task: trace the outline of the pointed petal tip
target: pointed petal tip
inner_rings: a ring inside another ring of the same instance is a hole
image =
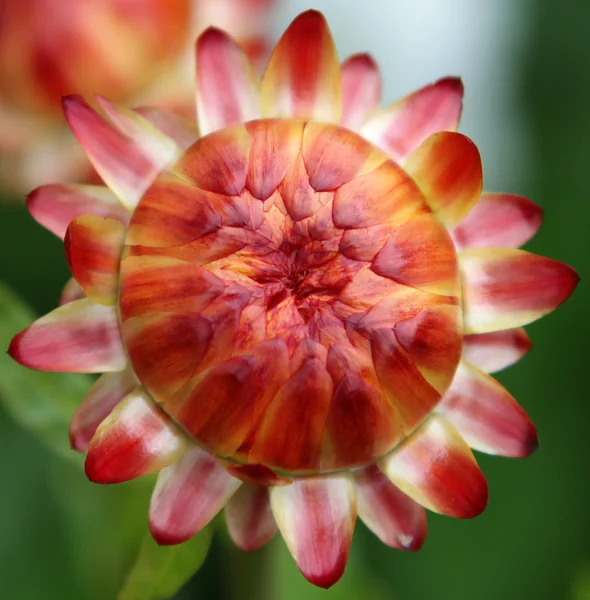
[[[436,86],[445,87],[456,92],[462,97],[464,93],[464,84],[462,78],[458,76],[448,76],[443,78],[442,78],[435,83]]]

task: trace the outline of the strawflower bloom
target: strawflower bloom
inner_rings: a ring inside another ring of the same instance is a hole
[[[476,145],[455,130],[460,117],[463,88],[458,78],[442,79],[381,110],[379,70],[367,55],[356,55],[340,64],[324,16],[311,10],[297,17],[278,43],[261,82],[241,49],[224,32],[209,28],[196,42],[198,134],[158,111],[160,130],[138,113],[100,98],[107,121],[78,96],[64,98],[65,117],[108,187],[49,185],[32,192],[28,207],[37,221],[62,238],[73,277],[60,307],[15,336],[9,353],[24,366],[53,371],[104,372],[81,404],[71,423],[72,448],[87,453],[86,474],[94,482],[114,484],[160,470],[149,511],[149,527],[159,544],[181,544],[202,529],[224,506],[229,535],[245,551],[259,548],[279,530],[305,578],[327,588],[343,574],[357,514],[384,543],[398,549],[419,550],[426,535],[425,509],[460,518],[474,517],[487,506],[487,484],[470,449],[519,458],[538,447],[536,429],[513,397],[488,374],[516,362],[531,346],[522,326],[555,309],[573,290],[579,278],[570,266],[517,249],[533,235],[541,223],[541,209],[520,195],[482,193],[482,166]]]
[[[158,103],[185,109],[194,107],[191,72],[193,39],[204,27],[215,25],[231,32],[256,62],[267,56],[266,19],[276,0],[0,0],[0,176],[3,186],[25,191],[38,184],[84,177],[89,167],[75,140],[64,126],[61,110],[61,97],[65,94],[78,93],[84,95],[99,93],[112,100],[138,105]]]

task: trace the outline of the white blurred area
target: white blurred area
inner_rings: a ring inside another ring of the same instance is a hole
[[[518,103],[521,63],[528,44],[529,32],[527,24],[533,0],[282,0],[274,21],[274,38],[278,36],[298,13],[310,8],[320,9],[328,19],[341,58],[360,52],[369,52],[380,66],[384,82],[384,105],[414,90],[447,75],[461,76],[465,85],[465,106],[460,130],[474,139],[482,152],[486,190],[525,192],[530,158],[528,149],[526,115]]]

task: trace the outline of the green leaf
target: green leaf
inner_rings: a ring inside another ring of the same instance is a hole
[[[80,455],[71,450],[68,437],[69,422],[76,408],[88,390],[92,381],[88,376],[59,373],[50,373],[31,370],[18,365],[6,352],[12,338],[17,333],[32,323],[36,318],[28,306],[13,292],[0,282],[0,361],[0,401],[9,414],[23,427],[39,438],[45,445],[58,454],[78,463],[82,460]]]
[[[202,565],[207,555],[211,539],[211,531],[209,527],[187,542],[174,546],[158,546],[150,534],[146,535],[142,543],[138,557],[117,600],[159,600],[171,597],[181,588]]]

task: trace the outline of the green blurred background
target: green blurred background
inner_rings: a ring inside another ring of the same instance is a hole
[[[485,84],[487,68],[496,73],[494,98],[511,97],[511,105],[499,114],[490,102],[492,115],[509,120],[480,126],[469,111],[470,101],[487,95],[485,87],[470,92],[470,79],[466,77],[466,128],[483,150],[487,189],[519,192],[532,198],[546,210],[545,224],[527,249],[573,264],[583,278],[577,291],[562,309],[528,328],[536,349],[499,377],[530,414],[540,431],[541,449],[526,461],[477,456],[490,484],[490,507],[474,521],[459,521],[435,515],[429,516],[429,537],[419,554],[404,554],[385,547],[358,523],[348,568],[341,582],[328,592],[313,588],[299,575],[279,536],[259,552],[247,555],[231,547],[221,523],[205,565],[181,591],[176,598],[290,600],[303,599],[434,600],[590,599],[590,510],[589,445],[590,397],[587,384],[590,292],[586,281],[590,262],[590,194],[586,183],[590,170],[590,4],[572,0],[498,2],[495,29],[475,86]],[[19,425],[0,407],[0,598],[14,600],[109,600],[115,597],[134,558],[146,525],[150,481],[105,488],[85,482],[80,459],[54,457],[38,439]],[[53,308],[68,274],[60,242],[33,222],[22,205],[0,205],[0,277],[41,314]],[[312,5],[334,14],[336,44],[360,50],[358,41],[380,35],[380,49],[390,42],[399,50],[405,18],[414,5],[400,2],[347,2],[345,11],[336,0],[321,2],[284,2],[276,24],[278,33],[301,8]],[[477,51],[477,31],[486,32],[488,13],[475,20],[474,5],[489,9],[491,2],[471,0],[466,16],[467,2],[446,0],[432,13],[433,2],[417,2],[414,18],[424,27],[423,50],[439,60],[448,48],[462,56]],[[402,52],[386,63],[379,57],[386,81],[391,81],[412,70],[412,52]],[[391,37],[362,24],[368,10],[374,20],[385,19],[377,13],[386,3],[388,20],[399,5],[399,17],[391,26]],[[0,392],[17,413],[28,386],[10,384],[0,372]],[[55,395],[73,396],[70,387],[80,385],[70,378],[51,379],[52,375],[40,382]],[[26,315],[3,314],[0,335],[3,349]],[[515,174],[515,165],[522,165],[522,174]],[[404,94],[421,83],[398,91]],[[57,432],[64,425],[56,417]],[[455,19],[464,20],[447,30]]]

